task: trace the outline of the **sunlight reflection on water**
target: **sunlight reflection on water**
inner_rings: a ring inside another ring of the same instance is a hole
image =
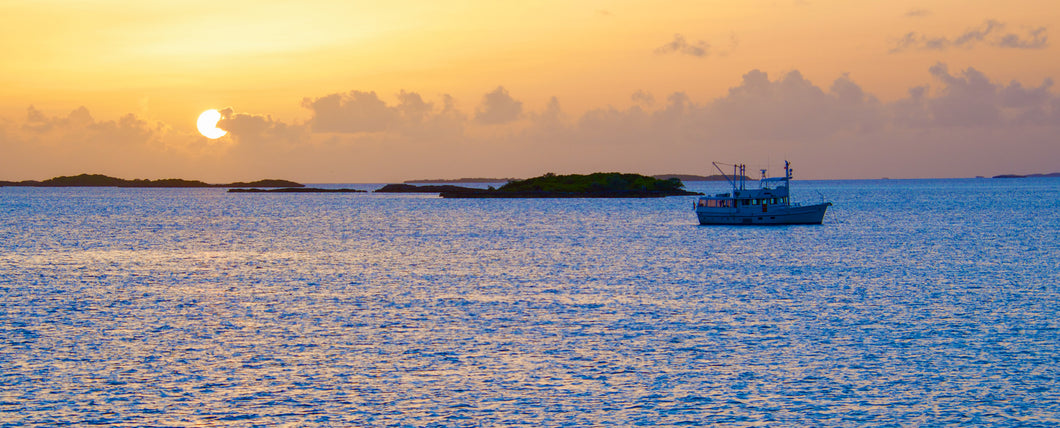
[[[618,200],[452,200],[406,195],[231,195],[215,189],[0,189],[0,294],[0,422],[7,424],[210,425],[617,425],[736,424],[744,425],[1055,424],[1060,418],[1058,306],[1060,186],[1056,180],[903,180],[852,182],[798,182],[797,195],[825,194],[835,205],[822,227],[697,227],[689,198]]]

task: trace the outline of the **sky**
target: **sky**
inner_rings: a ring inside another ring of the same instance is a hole
[[[386,2],[303,0],[206,1],[0,0],[0,180],[40,180],[62,175],[97,173],[123,178],[182,178],[219,182],[279,178],[311,183],[388,182],[427,178],[509,177],[598,172],[712,174],[711,162],[741,163],[779,173],[785,159],[792,162],[796,179],[945,178],[1060,171],[1060,94],[1053,83],[1060,75],[1060,51],[1052,37],[1060,28],[1060,10],[1053,0],[837,0],[645,1],[625,0],[506,2],[479,0],[397,0]],[[209,140],[195,129],[199,114],[208,109],[221,110],[225,137]]]

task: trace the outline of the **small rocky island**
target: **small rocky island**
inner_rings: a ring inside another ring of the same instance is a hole
[[[607,173],[560,175],[550,173],[541,176],[524,180],[513,180],[498,188],[480,189],[449,185],[436,185],[418,186],[406,184],[391,184],[375,191],[383,193],[439,193],[442,198],[636,198],[697,195],[702,193],[686,191],[680,179],[674,178],[663,180],[637,174]]]
[[[168,179],[151,180],[141,179],[129,180],[111,177],[99,174],[82,174],[75,176],[62,176],[42,181],[27,180],[18,182],[0,181],[0,187],[7,186],[32,187],[111,187],[134,188],[225,188],[248,187],[271,188],[299,188],[306,187],[302,184],[285,180],[269,179],[250,182],[239,182],[224,184],[209,184],[198,180]]]

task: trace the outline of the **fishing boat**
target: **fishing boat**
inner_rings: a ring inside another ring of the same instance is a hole
[[[733,176],[729,176],[714,162],[715,166],[732,186],[732,192],[700,197],[694,206],[700,225],[772,225],[821,224],[830,202],[809,205],[791,204],[789,187],[793,172],[788,161],[785,161],[784,176],[768,178],[764,169],[757,189],[748,189],[746,185],[745,164],[733,165]]]

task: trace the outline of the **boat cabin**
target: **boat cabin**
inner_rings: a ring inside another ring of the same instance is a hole
[[[751,190],[738,190],[732,193],[717,194],[713,196],[699,198],[697,206],[707,208],[733,208],[743,206],[778,205],[790,205],[790,201],[787,190],[787,185],[775,188],[763,188]]]

